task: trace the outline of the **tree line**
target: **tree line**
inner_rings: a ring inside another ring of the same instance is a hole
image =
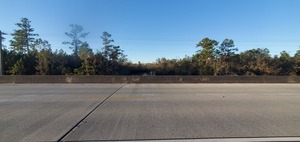
[[[4,61],[4,74],[9,75],[300,75],[300,49],[293,56],[283,50],[279,56],[271,56],[268,49],[260,49],[262,48],[248,50],[237,54],[238,49],[234,44],[233,39],[224,39],[219,45],[219,42],[209,38],[205,38],[195,45],[200,48],[194,55],[185,57],[181,59],[172,59],[160,58],[152,63],[133,63],[129,61],[120,46],[114,45],[114,41],[111,34],[105,31],[101,35],[99,39],[102,40],[102,47],[100,51],[94,52],[87,42],[83,40],[89,33],[83,31],[83,27],[75,24],[70,25],[70,31],[64,33],[71,40],[62,42],[62,44],[67,45],[73,50],[73,54],[68,54],[61,49],[52,50],[51,45],[47,40],[40,38],[38,34],[34,33],[34,28],[31,27],[31,21],[26,18],[22,18],[19,23],[16,23],[17,29],[11,33],[12,39],[8,48],[5,45],[2,52]]]

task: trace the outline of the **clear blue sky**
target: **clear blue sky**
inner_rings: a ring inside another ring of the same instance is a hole
[[[19,22],[21,17],[26,17],[32,21],[32,26],[42,39],[48,40],[52,45],[52,49],[62,49],[70,53],[68,46],[60,44],[65,40],[69,40],[63,33],[70,30],[69,24],[79,24],[83,26],[85,30],[90,33],[87,37],[86,40],[95,51],[100,49],[102,45],[100,36],[103,31],[107,31],[111,33],[116,45],[120,45],[127,55],[130,60],[134,62],[152,62],[161,57],[172,58],[181,58],[186,55],[191,56],[198,50],[195,46],[202,38],[207,37],[221,41],[226,38],[233,39],[240,52],[255,48],[266,48],[270,49],[272,55],[278,55],[281,51],[285,50],[292,55],[299,49],[300,41],[300,0],[0,0],[0,30],[10,34],[16,28],[15,23]],[[8,45],[8,41],[12,36],[6,36],[5,44]]]

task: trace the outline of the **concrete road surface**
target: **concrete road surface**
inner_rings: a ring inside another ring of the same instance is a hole
[[[119,84],[21,84],[17,85],[11,84],[0,84],[0,141],[55,141],[59,140],[68,141],[130,140],[173,140],[194,139],[205,139],[210,138],[217,139],[225,137],[227,138],[272,137],[281,137],[300,136],[300,84],[127,84],[125,85]]]
[[[30,142],[35,141],[56,141],[61,137],[78,122],[81,118],[87,114],[108,96],[122,86],[121,84],[74,84],[70,85],[66,84],[0,84],[0,142],[13,142],[26,141]]]

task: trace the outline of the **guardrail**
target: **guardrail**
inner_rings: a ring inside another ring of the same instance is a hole
[[[0,83],[300,83],[300,76],[105,76],[101,75],[97,76],[67,76],[59,75],[61,76],[53,75],[44,76],[42,75],[18,75],[14,76],[0,76]]]

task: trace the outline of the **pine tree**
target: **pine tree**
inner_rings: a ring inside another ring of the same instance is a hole
[[[20,22],[21,23],[16,23],[16,24],[19,29],[14,31],[14,33],[10,34],[14,37],[13,38],[10,42],[11,42],[11,47],[17,52],[24,54],[27,52],[28,56],[31,50],[32,46],[32,45],[35,39],[34,37],[39,35],[38,34],[34,34],[34,29],[33,29],[30,24],[32,22],[30,21],[26,18],[22,18]]]
[[[89,33],[82,33],[83,29],[83,27],[79,25],[75,24],[71,24],[70,27],[71,27],[71,31],[69,32],[65,32],[65,36],[66,35],[70,38],[71,38],[72,41],[71,42],[69,41],[64,41],[63,44],[69,44],[70,46],[69,48],[73,50],[74,54],[74,55],[78,55],[78,52],[79,48],[83,42],[81,39],[86,37]]]

